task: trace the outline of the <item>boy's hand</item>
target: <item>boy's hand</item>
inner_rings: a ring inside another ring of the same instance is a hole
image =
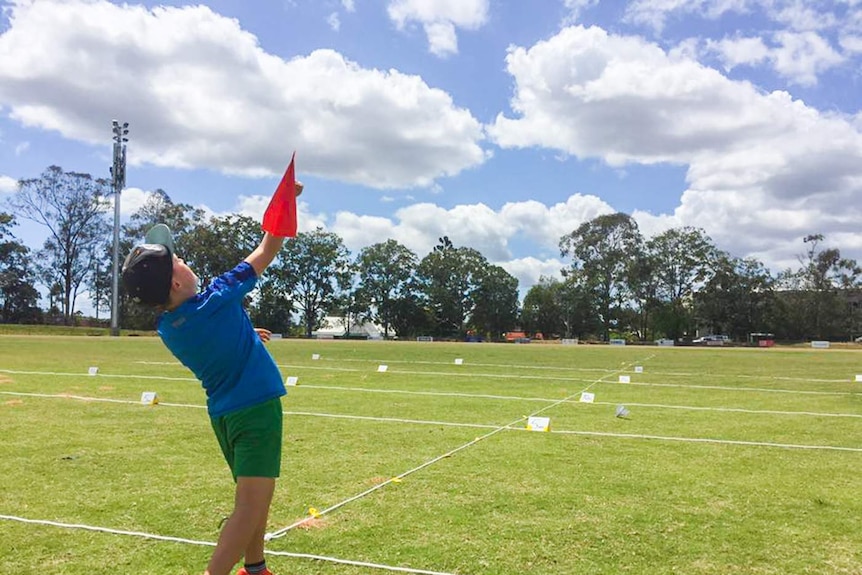
[[[299,181],[295,181],[295,197],[298,197],[302,194],[304,187],[303,183]]]
[[[263,343],[267,343],[271,338],[271,331],[264,328],[253,328],[258,335],[260,339]]]

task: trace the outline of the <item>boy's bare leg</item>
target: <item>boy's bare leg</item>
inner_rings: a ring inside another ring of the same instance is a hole
[[[253,562],[263,560],[263,536],[262,532],[265,528],[269,508],[275,488],[275,479],[260,477],[237,477],[235,504],[234,510],[222,530],[217,544],[204,575],[229,575],[232,569],[246,553],[259,553],[260,559],[253,557],[247,557],[247,561]],[[260,542],[255,541],[259,536]]]
[[[264,550],[265,546],[264,538],[266,533],[267,517],[265,516],[259,526],[255,531],[251,540],[244,553],[244,562],[247,564],[253,564],[261,562],[265,560]]]

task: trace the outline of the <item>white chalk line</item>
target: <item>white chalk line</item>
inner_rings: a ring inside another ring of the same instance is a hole
[[[340,358],[322,358],[317,361],[347,362],[381,364],[410,364],[452,366],[454,370],[466,367],[484,367],[508,369],[589,372],[614,373],[620,370],[598,368],[588,368],[564,366],[547,366],[508,364],[475,363],[466,361],[457,367],[454,363],[411,360],[400,360]],[[850,379],[834,379],[804,378],[785,376],[740,374],[734,377],[742,379],[775,380],[826,383],[848,383]],[[703,377],[711,374],[684,372],[649,371],[650,375],[665,376],[696,377]],[[172,364],[165,361],[165,365]]]
[[[439,397],[455,397],[459,398],[552,403],[559,399],[520,396],[450,392],[417,391],[393,389],[367,388],[344,386],[327,386],[311,384],[302,386],[303,389],[312,389],[366,393],[394,394]],[[849,418],[862,418],[862,414],[823,412],[776,410],[763,410],[743,408],[679,405],[667,404],[622,402],[630,406],[682,410],[728,412],[755,414]],[[43,397],[64,397],[86,400],[125,403],[125,400],[115,400],[100,398],[77,396],[66,394],[48,394]],[[73,375],[77,376],[82,374],[62,374],[47,372],[23,372],[29,375]],[[611,385],[629,385],[678,386],[675,384],[641,384],[637,383],[619,384],[610,382]],[[114,375],[105,375],[102,377],[127,378],[135,378],[138,376]],[[833,392],[813,392],[813,393],[833,395],[848,395],[843,393]],[[610,405],[611,402],[596,401],[595,405]],[[574,400],[563,400],[568,403],[581,404],[582,402]],[[180,381],[198,381],[192,378],[184,378]],[[713,389],[709,386],[692,386],[700,388]],[[17,395],[13,392],[0,392],[9,395]],[[739,388],[721,388],[721,390],[734,390]],[[178,378],[165,378],[172,382]],[[13,373],[8,370],[0,370],[0,372]],[[757,391],[752,388],[744,388],[750,391]],[[155,379],[162,376],[150,376]],[[85,377],[98,377],[98,375]],[[35,393],[30,395],[39,396]]]
[[[598,368],[589,368],[541,366],[535,366],[508,364],[465,363],[458,366],[447,362],[416,361],[406,360],[375,360],[330,358],[323,358],[313,361],[322,361],[382,364],[411,364],[453,366],[453,372],[415,372],[397,371],[393,373],[427,374],[432,375],[454,375],[520,378],[518,377],[571,381],[577,382],[588,381],[569,378],[559,378],[540,376],[527,376],[488,374],[459,373],[458,370],[468,367],[485,367],[509,369],[590,372],[617,373],[617,371]],[[853,383],[850,378],[842,379],[807,378],[785,376],[765,375],[738,374],[733,376],[738,379],[747,379],[823,383]],[[279,364],[279,367],[287,367],[326,371],[338,371],[358,373],[369,373],[366,369],[323,367],[310,366],[306,364]],[[678,372],[650,371],[649,375],[653,376],[690,377],[702,377],[711,375],[700,372]],[[136,361],[135,364],[181,366],[180,362],[168,362]]]
[[[123,530],[103,527],[43,520],[31,519],[8,515],[0,515],[0,519],[25,523],[69,529],[85,530],[116,535],[129,536],[161,541],[201,546],[216,547],[215,542],[168,536],[143,532]],[[411,573],[421,575],[455,575],[448,573],[394,566],[368,562],[344,559],[320,555],[270,550],[266,549],[264,552],[269,555],[312,560],[398,572]]]
[[[606,381],[601,383],[612,385],[632,385],[646,387],[664,387],[688,389],[707,389],[712,390],[769,393],[778,393],[808,395],[839,396],[857,396],[860,392],[854,392],[807,390],[799,390],[775,388],[742,387],[707,385],[640,382],[631,382],[627,384]],[[591,380],[585,380],[562,377],[522,375],[464,373],[450,372],[424,372],[392,370],[386,373],[413,375],[443,376],[448,377],[453,376],[466,379],[472,378],[515,379],[523,379],[547,381],[561,381],[569,383],[583,383]],[[369,371],[351,368],[319,367],[304,365],[286,364],[278,364],[279,368],[356,373],[369,373]],[[848,380],[792,379],[798,381],[828,383],[852,383]],[[166,362],[163,365],[181,365]],[[155,379],[159,376],[147,376]],[[65,375],[81,375],[79,374],[61,374]]]
[[[666,387],[688,389],[707,389],[712,390],[794,394],[807,395],[840,396],[857,396],[858,392],[849,392],[781,389],[683,384],[636,382],[632,382],[625,384],[604,381],[599,383],[622,386],[627,385],[647,387]],[[108,374],[98,373],[92,376],[84,373],[27,371],[0,369],[0,373],[4,373],[16,375],[47,375],[69,377],[84,377],[126,379],[139,379],[173,381],[182,381],[199,383],[196,378],[126,374]],[[444,372],[423,372],[393,371],[388,373],[415,375],[455,375],[460,378],[481,377],[501,379],[529,379],[559,381],[570,383],[582,383],[586,380],[566,378],[496,374],[452,374]],[[308,367],[310,366],[278,364],[279,368],[287,368],[358,373],[370,373],[363,370],[342,368]]]
[[[814,450],[830,450],[862,452],[862,448],[821,445],[789,444],[770,442],[667,436],[574,430],[559,430],[553,429],[548,433],[557,434],[591,435],[616,438],[651,439],[679,442],[695,442],[706,443]],[[386,417],[284,410],[285,416],[314,417],[388,423],[424,425],[464,428],[497,429],[497,424],[482,424]],[[53,399],[70,399],[88,402],[102,402],[141,405],[138,401],[98,398],[65,394],[46,394],[0,391],[0,395],[20,396]],[[201,405],[159,402],[158,406],[197,409],[205,410],[207,406]],[[507,427],[508,431],[529,431],[524,427]],[[604,402],[594,402],[598,405],[616,405],[616,403]],[[834,416],[861,417],[857,415],[835,414]],[[823,413],[810,413],[816,416],[823,416]],[[795,415],[799,412],[789,412],[788,415]],[[674,408],[671,406],[657,406],[665,408]],[[301,522],[308,521],[305,517]]]
[[[423,463],[416,467],[391,478],[360,493],[331,506],[313,516],[318,517],[335,510],[343,506],[366,496],[394,482],[400,482],[403,478],[408,476],[468,448],[503,431],[508,430],[513,426],[556,406],[582,393],[600,381],[599,378],[592,383],[576,393],[539,409],[527,416],[520,417],[505,425],[501,426],[454,449]],[[282,537],[309,519],[305,518],[274,532],[265,534],[267,539]]]

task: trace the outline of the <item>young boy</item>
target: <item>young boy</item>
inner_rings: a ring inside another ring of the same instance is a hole
[[[282,430],[282,410],[280,397],[286,393],[280,372],[262,343],[268,339],[268,331],[256,331],[241,304],[283,245],[284,238],[265,233],[259,246],[232,270],[215,279],[208,287],[198,294],[198,277],[174,252],[174,242],[167,227],[160,223],[147,233],[146,243],[134,248],[124,262],[122,274],[124,285],[132,300],[161,309],[157,330],[164,344],[200,380],[207,395],[207,406],[213,429],[236,484],[234,509],[222,530],[204,575],[227,575],[242,557],[245,564],[236,575],[271,575],[265,564],[264,543],[268,514],[281,464]],[[296,182],[296,195],[302,192],[302,184]]]

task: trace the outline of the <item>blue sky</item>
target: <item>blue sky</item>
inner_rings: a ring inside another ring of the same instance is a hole
[[[719,247],[737,256],[755,256],[775,272],[797,265],[804,235],[821,233],[847,256],[862,260],[862,88],[862,0],[638,0],[613,2],[592,0],[315,0],[110,3],[106,0],[5,0],[0,23],[0,204],[14,192],[16,180],[38,176],[49,164],[106,177],[111,155],[111,119],[130,122],[129,168],[121,206],[127,218],[153,189],[163,188],[174,201],[202,206],[214,214],[243,213],[259,218],[294,149],[298,175],[307,185],[300,202],[301,230],[322,226],[341,235],[352,252],[392,236],[423,257],[444,233],[457,245],[472,246],[517,277],[524,291],[542,275],[557,275],[564,264],[557,247],[559,237],[600,214],[621,211],[633,215],[646,237],[676,226],[702,227]],[[34,249],[44,240],[45,230],[23,220],[14,232]]]

